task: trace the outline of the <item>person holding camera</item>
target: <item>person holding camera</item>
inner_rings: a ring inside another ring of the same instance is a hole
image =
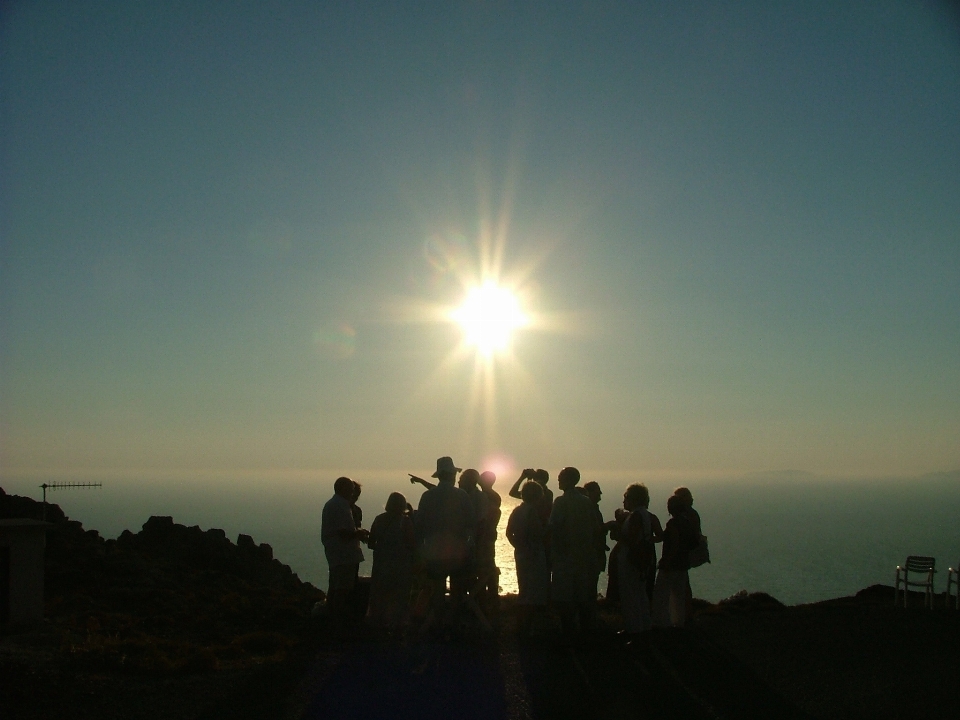
[[[535,615],[545,615],[550,593],[550,573],[547,566],[545,547],[546,526],[541,521],[538,507],[543,495],[543,487],[535,481],[530,480],[523,485],[521,492],[523,502],[512,511],[506,529],[506,537],[513,547],[519,592],[517,597],[518,613],[518,635],[523,636],[529,635]]]
[[[521,474],[509,492],[509,496],[522,500],[521,487],[527,480],[533,481],[540,485],[542,491],[540,499],[536,503],[536,511],[542,525],[547,531],[543,540],[546,559],[548,570],[551,566],[551,555],[549,525],[549,520],[553,509],[554,497],[553,493],[547,486],[549,479],[549,472],[544,469],[527,468],[523,470]]]
[[[553,492],[547,487],[549,479],[549,471],[542,469],[538,469],[528,468],[523,470],[521,474],[509,492],[509,496],[522,500],[521,487],[526,480],[532,480],[541,485],[543,491],[542,496],[537,505],[541,521],[545,527],[546,526],[553,508],[554,496]]]

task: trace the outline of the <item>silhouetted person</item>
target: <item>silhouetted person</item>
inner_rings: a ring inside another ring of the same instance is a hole
[[[654,531],[652,517],[648,511],[649,493],[643,484],[631,484],[623,494],[623,508],[628,513],[618,532],[622,548],[617,557],[620,601],[625,633],[635,636],[650,629],[651,625],[650,599],[646,590],[646,577],[656,573],[656,556],[654,546]]]
[[[654,544],[659,544],[663,542],[663,527],[658,516],[649,510],[649,491],[642,499],[641,504],[648,514],[651,524],[652,535]],[[649,570],[646,574],[645,583],[646,592],[652,609],[653,596],[657,571],[656,560],[656,554],[654,553],[652,564]]]
[[[607,591],[605,597],[607,603],[619,604],[620,600],[619,575],[619,555],[624,549],[625,544],[622,532],[622,526],[629,514],[626,510],[619,508],[615,510],[615,519],[609,523],[611,539],[616,542],[609,556]]]
[[[701,520],[699,514],[693,507],[693,497],[691,491],[685,487],[680,487],[675,489],[674,496],[678,497],[682,502],[684,506],[683,516],[690,524],[698,541],[694,545],[695,548],[702,534]],[[686,615],[692,614],[692,588],[689,582],[689,571],[687,577],[686,608]]]
[[[480,472],[473,468],[467,468],[461,472],[457,485],[469,498],[472,515],[471,535],[473,540],[469,548],[469,555],[462,571],[457,578],[451,578],[451,591],[459,595],[466,592],[475,593],[477,585],[478,568],[477,563],[477,553],[480,527],[484,511],[484,500],[483,495],[479,487]],[[461,582],[465,584],[464,588],[457,587],[454,591],[453,584]]]
[[[353,515],[356,528],[359,529],[362,527],[362,523],[363,515],[362,510],[357,504],[363,488],[359,482],[353,481],[353,491],[350,499],[351,511]]]
[[[606,544],[606,534],[610,526],[604,522],[602,512],[599,507],[602,496],[602,491],[598,483],[594,481],[590,481],[579,488],[592,503],[601,530],[597,537],[595,545],[595,555],[596,563],[594,569],[595,576],[593,582],[595,597],[599,582],[599,578],[606,568],[607,562],[606,554],[609,549]]]
[[[701,521],[699,514],[693,507],[693,497],[691,491],[685,487],[680,487],[675,489],[674,496],[678,497],[683,502],[685,510],[682,512],[695,531],[698,537],[702,534]]]
[[[687,613],[689,585],[688,573],[689,565],[688,553],[698,543],[699,537],[685,513],[686,507],[680,497],[675,495],[668,498],[667,509],[671,517],[664,529],[663,547],[654,592],[652,612],[653,625],[681,627],[685,624]]]
[[[474,515],[477,522],[481,520],[484,510],[483,506],[484,502],[482,492],[479,486],[480,478],[480,473],[475,469],[469,468],[462,471],[457,486],[467,494],[474,509]]]
[[[517,600],[518,610],[518,631],[522,634],[528,634],[535,613],[545,613],[550,593],[550,575],[546,559],[545,542],[546,528],[540,519],[539,504],[543,496],[543,487],[536,482],[531,480],[524,484],[521,490],[522,503],[513,510],[508,521],[506,532],[507,539],[514,548],[514,553],[519,592]]]
[[[442,457],[437,460],[437,470],[432,476],[438,480],[437,486],[423,492],[415,518],[415,527],[419,556],[428,579],[434,586],[432,602],[435,611],[440,610],[447,577],[451,578],[451,594],[456,600],[466,591],[466,575],[475,525],[474,508],[468,495],[453,484],[460,469],[456,467],[450,457]]]
[[[496,563],[496,544],[498,528],[501,516],[502,499],[494,488],[496,476],[492,471],[486,471],[480,474],[479,483],[482,499],[482,513],[478,525],[476,544],[477,570],[477,598],[483,608],[488,611],[496,611],[499,604],[499,581],[500,571]]]
[[[374,551],[367,619],[372,625],[393,630],[399,629],[406,623],[411,589],[414,553],[416,541],[412,522],[407,513],[407,501],[401,493],[394,492],[389,495],[384,512],[376,517],[370,529],[368,546]]]
[[[517,499],[522,499],[521,492],[521,486],[525,480],[529,479],[535,481],[542,486],[543,495],[538,504],[538,507],[543,524],[546,526],[553,508],[554,496],[553,492],[548,488],[549,475],[548,471],[541,469],[535,469],[529,468],[523,470],[520,476],[509,491],[509,495]]]
[[[624,523],[631,513],[625,509],[616,509],[615,514],[616,520],[606,524],[610,530],[611,538],[617,542],[610,554],[608,573],[608,582],[606,598],[608,602],[620,603],[619,572],[619,554],[625,551],[627,544],[623,529]],[[641,505],[648,512],[650,521],[653,540],[655,544],[662,542],[663,529],[659,518],[649,510],[649,496],[648,491],[642,498]],[[656,576],[656,558],[654,554],[651,566],[645,575],[645,584],[648,600],[652,604],[653,593]]]
[[[355,526],[359,531],[362,527],[363,514],[358,502],[359,498],[362,492],[362,487],[360,483],[356,481],[352,481],[354,486],[352,495],[350,500],[351,504],[351,511],[353,515]],[[359,580],[359,565],[357,571],[357,576]]]
[[[321,537],[329,570],[329,578],[327,600],[329,610],[332,618],[341,623],[346,622],[349,600],[356,586],[359,565],[364,558],[360,545],[360,540],[367,540],[368,532],[357,528],[350,503],[355,491],[355,484],[350,478],[340,477],[335,482],[334,495],[324,506],[322,514]]]
[[[544,494],[538,502],[538,510],[542,524],[548,530],[544,541],[548,568],[551,568],[551,545],[549,525],[549,520],[553,509],[554,495],[548,486],[549,472],[544,469],[535,469],[529,468],[523,470],[520,476],[514,484],[509,493],[511,497],[522,499],[520,489],[525,480],[530,479],[540,484]]]
[[[558,484],[563,494],[555,500],[549,521],[552,570],[551,595],[559,610],[565,635],[571,634],[577,627],[577,620],[581,630],[594,627],[596,616],[596,588],[594,580],[594,572],[596,564],[596,543],[602,529],[596,514],[594,504],[576,489],[581,475],[575,467],[565,467],[558,476]]]

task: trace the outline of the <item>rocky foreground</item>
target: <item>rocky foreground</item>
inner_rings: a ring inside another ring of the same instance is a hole
[[[0,717],[33,718],[578,718],[914,718],[918,706],[925,717],[956,718],[956,678],[960,669],[960,612],[949,610],[894,609],[890,587],[875,586],[848,598],[790,608],[763,594],[743,594],[714,605],[700,601],[690,629],[658,632],[640,646],[625,646],[615,633],[619,620],[615,612],[604,610],[605,630],[571,647],[560,644],[555,625],[548,622],[534,639],[518,641],[513,632],[512,597],[504,599],[495,634],[472,633],[455,640],[401,641],[369,636],[345,641],[335,639],[310,611],[323,594],[273,557],[270,547],[241,534],[235,544],[219,530],[183,527],[169,518],[151,517],[140,531],[107,541],[49,505],[46,518],[54,523],[47,540],[45,620],[39,625],[0,634]],[[0,517],[39,517],[39,503],[0,492]]]

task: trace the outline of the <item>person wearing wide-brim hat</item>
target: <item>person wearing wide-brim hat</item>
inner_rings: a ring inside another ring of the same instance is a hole
[[[419,556],[428,577],[437,588],[432,597],[435,603],[441,602],[447,576],[451,578],[451,594],[457,598],[466,591],[466,578],[461,576],[469,573],[469,563],[476,523],[474,509],[467,493],[455,486],[456,477],[460,470],[448,455],[437,459],[437,468],[432,476],[438,480],[437,486],[427,490],[421,497],[415,519],[415,526]]]
[[[461,472],[462,468],[456,467],[451,457],[447,456],[437,458],[437,470],[430,476],[440,480],[446,477],[450,477],[454,481],[457,473]]]

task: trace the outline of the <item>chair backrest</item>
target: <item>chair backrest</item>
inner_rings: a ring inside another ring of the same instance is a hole
[[[910,572],[928,572],[935,569],[935,558],[923,556],[908,556],[905,565],[905,569]]]

